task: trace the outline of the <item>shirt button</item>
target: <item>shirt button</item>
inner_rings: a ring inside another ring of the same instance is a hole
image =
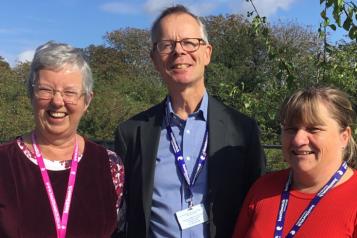
[[[186,158],[187,162],[188,161],[191,159],[188,155]]]
[[[190,130],[188,128],[186,131],[187,134],[190,134]]]

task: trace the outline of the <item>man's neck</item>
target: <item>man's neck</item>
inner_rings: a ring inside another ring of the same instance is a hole
[[[184,90],[177,92],[170,92],[171,102],[173,111],[183,120],[186,120],[190,114],[196,111],[199,106],[201,102],[205,92],[205,88],[203,87],[198,89],[188,88]]]

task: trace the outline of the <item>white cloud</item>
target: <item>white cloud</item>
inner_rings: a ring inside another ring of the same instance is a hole
[[[26,61],[31,62],[33,59],[33,55],[34,57],[35,50],[27,50],[22,52],[17,56],[17,57],[16,61],[20,63],[21,62],[28,62]]]
[[[258,11],[261,16],[264,16],[268,17],[273,15],[280,9],[284,10],[288,10],[293,3],[298,0],[255,0],[253,2]],[[238,13],[246,14],[248,11],[252,11],[253,9],[252,5],[244,0],[240,0],[239,2],[233,0],[228,3],[233,11],[235,11]]]
[[[170,1],[166,0],[147,0],[142,4],[135,4],[120,2],[112,2],[101,5],[100,9],[106,12],[121,14],[125,15],[126,14],[140,14],[144,13],[148,14],[152,16],[157,16],[160,12],[166,8],[176,4],[182,4],[186,6],[194,13],[200,16],[209,15],[218,5],[226,3],[228,0],[213,1],[215,0],[206,1],[198,0],[199,1],[187,0],[174,0]]]
[[[151,15],[157,15],[163,10],[168,7],[172,6],[176,4],[181,4],[185,6],[196,15],[203,16],[210,14],[220,3],[218,2],[224,2],[228,0],[226,0],[216,1],[218,0],[213,1],[213,0],[208,1],[208,0],[204,1],[200,0],[199,1],[185,0],[187,1],[179,0],[175,1],[175,0],[170,1],[164,0],[147,0],[144,6],[144,10]]]
[[[219,3],[214,1],[210,2],[206,1],[208,2],[202,3],[198,2],[188,6],[189,10],[193,12],[195,15],[200,16],[206,16],[212,14],[212,13],[219,5]]]
[[[249,11],[252,11],[253,8],[251,4],[245,0],[175,0],[170,1],[166,0],[147,0],[144,6],[144,10],[151,15],[157,15],[165,8],[175,4],[181,4],[186,6],[190,10],[197,15],[202,16],[206,16],[214,13],[219,9],[223,10],[227,13],[240,13],[244,15]],[[279,9],[284,10],[288,10],[291,5],[298,0],[252,0],[258,10],[258,11],[261,16],[266,16],[268,17],[275,14]]]
[[[133,4],[121,2],[109,2],[111,3],[107,3],[100,6],[101,9],[106,12],[122,14],[130,14],[130,15],[134,14],[138,14],[142,11],[141,6]]]
[[[163,0],[147,0],[145,4],[144,5],[144,10],[151,15],[155,15],[159,14],[162,10],[174,4],[175,1],[169,2],[171,1]]]
[[[101,9],[106,12],[122,14],[141,14],[146,13],[152,16],[157,16],[163,9],[176,4],[181,4],[185,6],[195,14],[201,16],[205,16],[218,13],[240,13],[244,15],[249,11],[254,10],[251,4],[245,0],[169,0],[145,0],[145,2],[141,4],[133,4],[122,1],[115,2],[111,2],[101,5]],[[260,15],[268,17],[274,15],[279,10],[288,10],[294,2],[299,0],[252,0]]]

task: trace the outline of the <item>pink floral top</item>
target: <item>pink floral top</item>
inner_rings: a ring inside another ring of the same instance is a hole
[[[107,149],[107,150],[112,178],[117,197],[117,208],[119,208],[120,202],[123,194],[124,180],[124,169],[121,158],[114,152]],[[71,160],[59,161],[55,161],[47,160],[45,157],[44,160],[45,166],[47,170],[57,171],[69,169],[71,165]],[[34,153],[26,146],[22,137],[17,137],[17,144],[21,150],[30,161],[37,164],[37,161]],[[79,155],[79,162],[82,158],[82,155]]]

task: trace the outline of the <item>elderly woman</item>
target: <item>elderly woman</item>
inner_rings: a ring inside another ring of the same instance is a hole
[[[28,90],[34,114],[35,126],[32,132],[0,146],[0,237],[8,237],[15,238],[19,237],[34,238],[64,237],[89,238],[109,237],[115,232],[117,224],[117,210],[122,195],[123,171],[121,160],[112,152],[90,141],[77,133],[77,129],[81,118],[85,114],[93,96],[92,90],[93,82],[90,68],[82,56],[80,51],[66,44],[49,42],[37,48],[31,66],[31,70],[28,82]]]
[[[271,173],[260,178],[251,189],[246,198],[238,219],[233,237],[237,238],[244,237],[301,237],[328,238],[357,237],[357,173],[352,168],[356,162],[357,148],[351,133],[355,118],[355,113],[346,94],[336,89],[325,87],[297,91],[283,104],[280,115],[282,127],[282,142],[284,159],[288,162],[290,168],[282,171]]]

